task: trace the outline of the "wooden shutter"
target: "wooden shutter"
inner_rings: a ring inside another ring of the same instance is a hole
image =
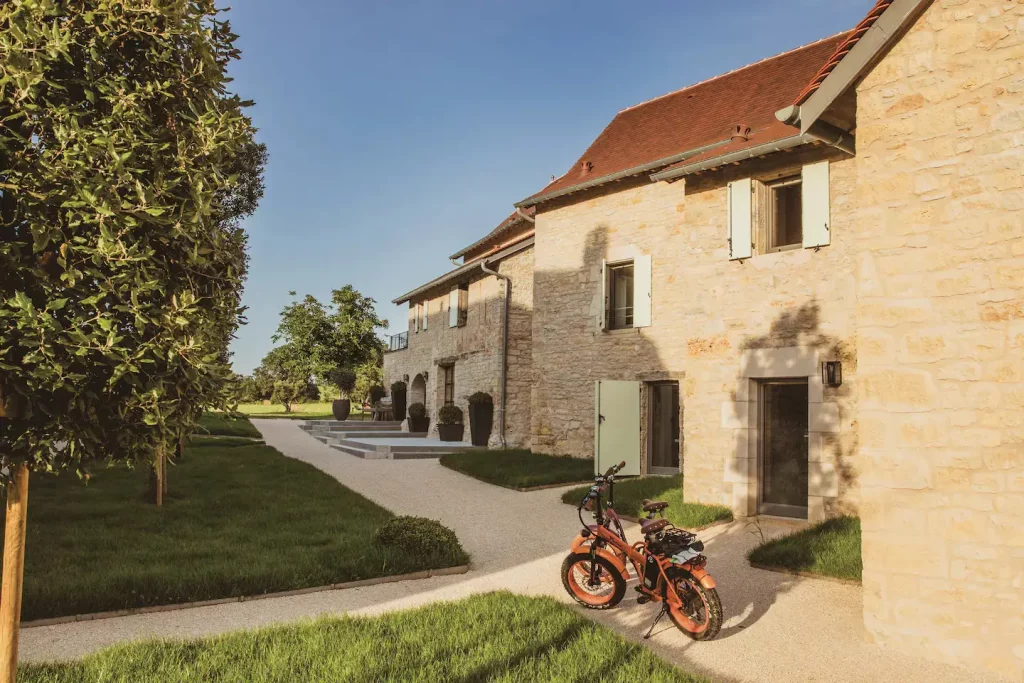
[[[421,327],[423,331],[427,331],[428,327],[429,303],[429,299],[422,304],[422,323]]]
[[[648,255],[641,255],[634,258],[634,290],[633,313],[633,327],[637,328],[650,326],[652,314],[651,284],[652,274],[652,257]]]
[[[608,264],[606,260],[601,260],[601,308],[598,317],[598,329],[604,331],[608,329],[609,312],[610,302],[609,281]]]
[[[808,248],[830,245],[830,196],[829,161],[805,165],[802,170],[802,221],[803,247]]]
[[[459,326],[459,288],[455,287],[450,291],[448,304],[449,308],[449,327],[452,328]]]
[[[764,254],[768,252],[769,235],[771,231],[773,207],[772,202],[772,192],[764,182],[752,180],[752,188],[753,204],[752,208],[753,254]]]
[[[752,189],[751,178],[740,180],[728,183],[728,212],[730,259],[742,259],[749,258],[752,254]]]
[[[414,333],[419,331],[419,304],[414,304],[410,303],[410,307],[412,314],[413,320],[411,326],[414,332]]]

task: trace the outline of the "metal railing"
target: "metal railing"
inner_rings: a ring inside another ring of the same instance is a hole
[[[408,331],[395,335],[391,335],[389,338],[389,344],[388,351],[391,352],[402,350],[408,348],[408,340],[409,342]]]

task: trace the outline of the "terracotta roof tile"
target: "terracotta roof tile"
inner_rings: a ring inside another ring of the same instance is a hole
[[[793,135],[797,129],[778,123],[774,112],[789,105],[822,66],[850,36],[852,32],[844,32],[623,110],[616,116],[567,173],[524,202],[528,204],[537,197],[586,182],[648,164],[708,145],[729,140],[733,127],[739,123],[750,128],[749,146],[769,142]],[[737,143],[727,143],[731,146],[716,148],[713,153],[734,149]],[[588,161],[591,165],[589,171],[583,174],[582,167]]]
[[[847,55],[891,4],[894,0],[878,0],[874,6],[863,20],[849,33],[847,38],[838,45],[835,50],[803,90],[797,96],[793,104],[799,105],[806,101],[820,86],[823,81],[829,76],[843,58]]]

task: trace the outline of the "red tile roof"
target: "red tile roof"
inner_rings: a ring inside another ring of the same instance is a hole
[[[822,66],[850,36],[852,32],[844,32],[623,110],[617,115],[567,173],[520,204],[529,205],[544,195],[645,165],[714,143],[728,143],[710,153],[716,155],[722,151],[763,144],[794,135],[798,129],[778,123],[775,112],[789,105]],[[751,128],[749,142],[728,144],[732,130],[738,124]],[[580,172],[586,161],[592,165],[588,173]]]
[[[894,0],[878,0],[874,6],[863,20],[849,33],[847,38],[838,45],[832,54],[811,80],[809,84],[798,94],[793,104],[799,105],[806,101],[819,87],[824,80],[829,76],[843,58],[847,55],[891,4]]]

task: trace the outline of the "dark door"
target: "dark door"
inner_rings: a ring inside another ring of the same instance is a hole
[[[650,384],[650,436],[648,472],[654,474],[674,474],[680,472],[680,426],[679,415],[680,407],[678,382]]]
[[[808,390],[806,380],[783,380],[762,383],[760,390],[760,415],[761,467],[760,513],[801,518],[807,518],[808,476]]]

